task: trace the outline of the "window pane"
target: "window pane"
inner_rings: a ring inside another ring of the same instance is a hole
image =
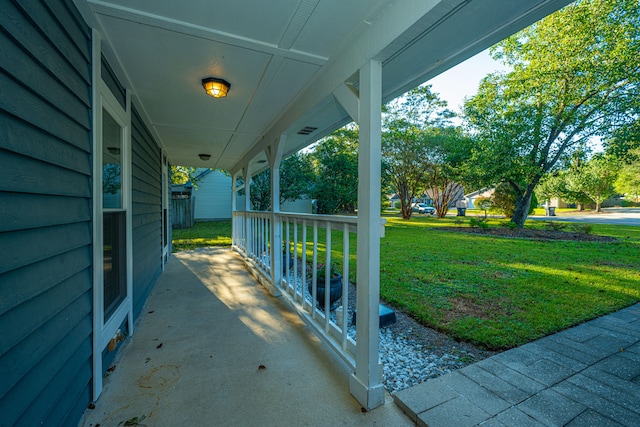
[[[125,233],[126,229],[125,224],[125,212],[105,212],[103,216],[103,255],[104,277],[104,321],[106,322],[111,315],[126,296],[126,260]]]
[[[103,109],[102,144],[103,172],[103,208],[122,208],[122,193],[121,189],[122,183],[122,152],[122,133],[121,128],[115,120],[107,111]]]

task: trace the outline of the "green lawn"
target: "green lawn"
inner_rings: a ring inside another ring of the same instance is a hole
[[[226,221],[196,222],[193,227],[186,229],[173,229],[172,243],[173,247],[173,252],[184,250],[194,249],[198,247],[215,246],[231,246],[232,241],[231,238],[231,220]]]
[[[539,241],[485,236],[440,230],[440,226],[459,226],[456,218],[413,217],[409,222],[390,215],[386,229],[386,237],[381,240],[381,297],[389,304],[409,314],[423,323],[457,338],[490,349],[504,349],[513,347],[640,301],[640,227],[592,225],[592,233],[618,237],[615,243],[603,243],[564,241]],[[174,230],[174,249],[179,250],[203,245],[230,244],[230,222],[199,223],[192,230]],[[339,265],[343,234],[334,231],[332,235],[332,251]],[[351,280],[355,281],[355,236],[351,237]],[[528,221],[527,227],[543,227],[542,222]],[[319,236],[319,247],[324,251],[324,229]],[[492,227],[500,226],[503,220],[489,220]],[[462,225],[468,224],[470,218],[464,218]],[[321,252],[319,262],[324,260]]]
[[[640,227],[593,225],[593,233],[618,237],[618,242],[608,244],[570,241],[540,241],[483,236],[439,230],[439,226],[456,225],[453,218],[439,219],[419,217],[406,221],[389,217],[386,237],[381,242],[381,297],[427,325],[455,337],[491,349],[501,349],[513,347],[631,304],[640,300]],[[526,226],[543,226],[540,222],[529,221]],[[500,221],[494,220],[491,225],[499,227]]]

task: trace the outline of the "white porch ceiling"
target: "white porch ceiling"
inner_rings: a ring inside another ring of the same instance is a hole
[[[568,3],[564,0],[257,0],[227,1],[205,0],[87,0],[75,0],[101,34],[105,53],[122,82],[130,90],[142,114],[173,164],[220,168],[235,171],[247,164],[264,158],[264,147],[286,134],[285,155],[294,152],[352,120],[331,93],[345,81],[357,87],[357,72],[368,60],[375,59],[383,62],[383,97],[386,101],[431,78]],[[225,99],[213,99],[204,93],[200,80],[206,77],[224,78],[232,84]],[[308,135],[296,133],[306,125],[318,129]],[[209,161],[201,161],[198,153],[212,154]]]

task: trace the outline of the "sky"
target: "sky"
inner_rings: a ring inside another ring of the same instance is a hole
[[[438,93],[440,98],[447,101],[449,109],[459,114],[465,96],[472,96],[476,94],[481,79],[491,72],[501,70],[505,71],[508,69],[490,57],[487,49],[443,73],[427,82],[432,85],[432,92]]]

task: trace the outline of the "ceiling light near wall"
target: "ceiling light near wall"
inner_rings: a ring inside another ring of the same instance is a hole
[[[211,155],[209,154],[200,154],[198,155],[201,160],[205,161],[210,159]]]
[[[208,78],[202,79],[202,84],[207,94],[215,98],[221,98],[226,97],[227,93],[230,88],[230,84],[226,80],[217,78],[210,77]]]

